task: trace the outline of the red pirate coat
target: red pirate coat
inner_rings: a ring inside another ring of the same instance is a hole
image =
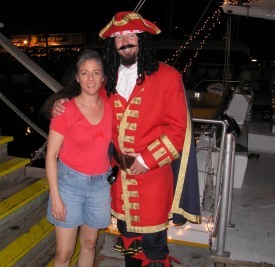
[[[129,152],[139,153],[150,170],[143,174],[139,175],[133,175],[127,171],[120,170],[117,181],[111,186],[112,204],[112,215],[121,220],[125,221],[127,226],[128,231],[139,233],[154,233],[165,229],[168,225],[169,219],[172,219],[172,206],[177,209],[174,202],[173,204],[175,188],[172,168],[171,163],[178,158],[183,148],[188,126],[190,122],[185,92],[184,87],[180,73],[170,66],[161,62],[159,70],[146,78],[142,85],[136,85],[128,101],[117,94],[112,94],[109,99],[113,112],[113,141],[114,147],[118,153]],[[177,194],[181,194],[180,189],[176,190]]]

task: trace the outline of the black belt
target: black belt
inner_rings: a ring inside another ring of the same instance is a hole
[[[113,154],[115,160],[116,160],[120,167],[123,171],[127,171],[127,169],[130,169],[131,165],[134,163],[135,159],[135,157],[124,154],[118,153],[115,148],[113,151]]]

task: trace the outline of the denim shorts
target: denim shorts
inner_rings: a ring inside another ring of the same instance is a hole
[[[52,216],[51,209],[51,197],[48,199],[47,218],[49,222],[57,226],[65,228],[74,228],[84,224],[92,228],[101,229],[108,227],[111,222],[111,206],[110,185],[107,180],[110,171],[102,174],[90,176],[76,171],[67,166],[59,160],[58,163],[58,180],[59,192],[66,208],[66,222],[59,221]]]

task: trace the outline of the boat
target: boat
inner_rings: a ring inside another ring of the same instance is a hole
[[[250,113],[253,109],[253,90],[237,90],[232,93],[226,106],[222,105],[224,96],[223,83],[215,82],[204,92],[195,91],[188,92],[192,110],[196,141],[202,220],[202,224],[193,224],[189,222],[181,226],[169,225],[168,234],[169,247],[171,254],[180,260],[184,266],[214,266],[218,267],[249,266],[275,267],[274,247],[275,239],[275,214],[274,210],[275,194],[274,166],[275,144],[275,138],[273,122],[262,120],[261,115]],[[35,162],[39,157],[43,157],[47,143],[47,134],[24,115],[1,93],[1,99],[26,122],[42,136],[45,142],[32,158],[18,157],[9,154],[9,146],[15,140],[13,136],[0,135],[0,237],[2,241],[0,247],[0,266],[26,266],[30,267],[45,266],[53,266],[54,248],[55,240],[53,226],[46,221],[46,208],[49,191],[44,168],[35,166]],[[103,229],[100,233],[98,244],[96,266],[101,267],[117,267],[124,266],[123,258],[112,252],[112,245],[118,233],[116,226],[116,221],[113,217],[112,223],[107,229]],[[16,60],[22,64],[50,90],[56,92],[63,86],[33,61],[23,52],[15,46],[0,32],[0,43]],[[79,249],[78,243],[71,264],[76,267]],[[205,108],[213,109],[206,113]],[[211,105],[205,106],[212,101]]]

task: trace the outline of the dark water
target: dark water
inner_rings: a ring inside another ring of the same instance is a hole
[[[12,156],[32,158],[36,151],[42,147],[46,140],[39,132],[46,134],[48,133],[48,128],[49,122],[44,118],[40,112],[41,107],[45,101],[52,93],[47,89],[43,88],[43,86],[38,86],[22,85],[10,86],[0,85],[1,92],[24,116],[21,117],[14,109],[10,107],[2,100],[0,100],[0,134],[3,136],[13,136],[15,140],[8,144],[8,154]],[[24,121],[23,117],[29,118],[27,119],[31,121],[31,124]],[[37,127],[38,131],[35,130]]]

